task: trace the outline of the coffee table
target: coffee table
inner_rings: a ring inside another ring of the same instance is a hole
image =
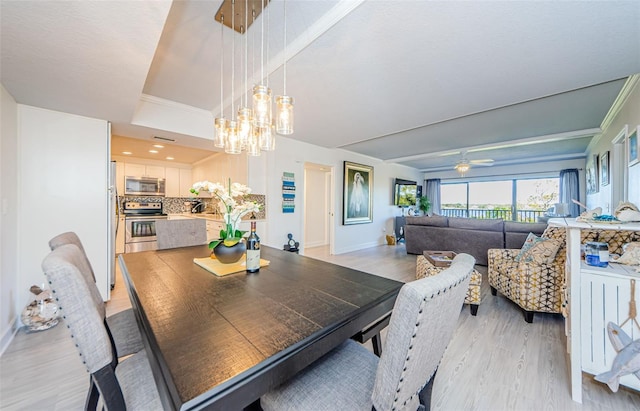
[[[468,290],[467,291],[464,303],[470,305],[470,311],[473,316],[477,315],[478,308],[481,301],[481,292],[482,274],[474,269],[471,278]],[[422,278],[436,275],[448,267],[436,267],[422,255],[418,255],[416,265],[416,279],[420,279]]]

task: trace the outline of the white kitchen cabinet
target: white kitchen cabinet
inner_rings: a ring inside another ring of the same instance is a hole
[[[190,169],[186,169],[171,167],[165,167],[165,177],[166,181],[165,185],[166,189],[166,197],[191,197],[195,196],[190,192],[193,183],[191,176],[192,174]]]
[[[118,222],[116,234],[116,254],[121,254],[125,252],[125,236],[126,224],[124,215],[119,215]]]
[[[129,163],[128,162],[124,164],[124,170],[125,176],[134,177],[142,177],[145,175],[146,171],[146,166],[141,164]]]
[[[180,169],[172,167],[165,167],[165,197],[180,197]]]
[[[125,178],[124,180],[125,174],[125,163],[121,162],[116,162],[116,184],[117,194],[120,196],[124,195],[125,187]]]
[[[211,220],[207,220],[206,222],[207,230],[207,237],[208,241],[211,241],[220,238],[220,231],[224,229],[225,227],[224,223],[220,221]]]
[[[150,165],[146,165],[145,168],[145,172],[146,172],[145,176],[150,177],[161,178],[165,178],[165,167],[161,166]]]
[[[125,176],[144,177],[165,178],[165,167],[161,166],[131,163],[125,162],[124,168]]]
[[[193,184],[192,174],[192,170],[188,169],[184,169],[180,168],[179,171],[179,191],[180,197],[192,197],[195,195],[190,192],[190,190]]]

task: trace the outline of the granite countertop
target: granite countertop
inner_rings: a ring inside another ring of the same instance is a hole
[[[178,216],[190,218],[198,218],[220,222],[224,222],[222,215],[218,213],[194,213],[185,212],[181,213],[173,213],[168,216]],[[242,222],[250,222],[250,219],[242,219]],[[265,220],[257,219],[253,221],[267,221]]]

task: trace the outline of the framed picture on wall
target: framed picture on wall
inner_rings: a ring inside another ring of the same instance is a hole
[[[609,185],[610,181],[609,170],[610,170],[609,159],[609,151],[605,151],[600,157],[600,182],[601,186],[605,186]]]
[[[640,162],[639,156],[639,152],[638,129],[640,129],[640,125],[633,130],[633,131],[627,138],[628,167],[630,167]]]
[[[344,161],[344,168],[343,207],[343,225],[370,223],[372,222],[373,188],[373,167]]]
[[[597,154],[594,154],[588,162],[586,166],[586,186],[587,194],[593,194],[599,192],[598,182],[599,184],[598,175],[598,160],[599,158]]]

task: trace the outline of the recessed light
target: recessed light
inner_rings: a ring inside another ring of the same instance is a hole
[[[127,155],[132,155],[132,152],[128,151],[124,151],[123,153],[122,151],[122,154]]]
[[[154,145],[153,146],[153,147],[158,148],[164,148],[164,146],[162,145],[156,144]]]
[[[159,152],[156,150],[149,150],[150,153],[156,154]]]
[[[166,156],[166,160],[174,160],[174,157],[169,157],[171,156],[167,157]]]

